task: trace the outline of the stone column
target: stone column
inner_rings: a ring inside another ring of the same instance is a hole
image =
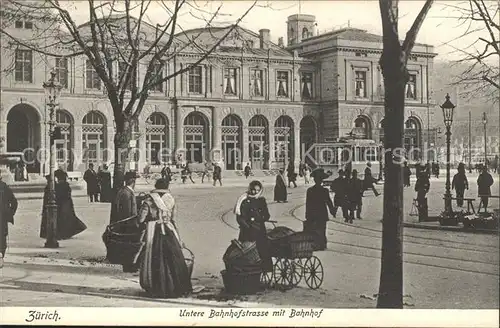
[[[183,120],[182,116],[181,109],[180,107],[176,107],[176,127],[175,125],[176,140],[175,151],[173,155],[174,160],[177,164],[178,155],[182,155],[182,160],[185,160],[185,147],[183,135]]]
[[[294,134],[294,139],[293,137],[294,143],[294,164],[296,169],[298,170],[298,167],[301,161],[301,157],[300,150],[301,152],[300,135],[300,127],[296,126],[295,127],[293,132]]]
[[[268,146],[269,152],[268,151],[269,157],[269,159],[268,168],[271,169],[273,168],[273,165],[275,161],[275,153],[276,147],[274,137],[274,125],[269,125],[269,132],[268,130],[269,138],[269,148]]]
[[[84,172],[86,167],[82,164],[83,160],[82,137],[82,125],[78,124],[80,125],[74,125],[73,130],[73,143],[74,141],[73,148],[73,171],[79,172],[77,171]]]
[[[241,149],[242,153],[241,160],[242,169],[245,167],[247,162],[249,162],[249,128],[247,127],[243,127],[242,130],[242,142]]]
[[[219,162],[221,167],[224,168],[224,161],[222,152],[221,131],[221,122],[219,109],[215,107],[212,110],[212,132],[213,130],[212,139],[212,147],[210,159],[215,162]]]

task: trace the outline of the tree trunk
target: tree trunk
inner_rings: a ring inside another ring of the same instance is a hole
[[[384,203],[381,272],[377,308],[403,308],[403,302],[403,191],[402,157],[403,153],[404,115],[404,91],[407,79],[407,72],[399,43],[390,49],[385,48],[381,61],[385,87],[385,116],[384,121],[385,145],[385,164]]]

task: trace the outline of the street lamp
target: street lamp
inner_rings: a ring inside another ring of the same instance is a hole
[[[50,143],[50,152],[49,163],[50,177],[48,183],[48,199],[44,209],[47,217],[47,239],[44,246],[47,248],[58,248],[59,244],[57,240],[57,207],[55,193],[54,164],[53,165],[54,159],[54,127],[56,123],[54,117],[55,109],[58,105],[57,101],[59,97],[62,87],[55,79],[56,72],[52,71],[50,79],[42,84],[45,91],[46,99],[46,105],[49,110],[49,119],[48,123],[49,127]]]
[[[452,210],[451,202],[450,179],[450,154],[451,132],[451,127],[453,120],[453,113],[455,106],[451,103],[449,93],[446,96],[446,101],[440,106],[443,112],[444,123],[446,128],[447,162],[446,160],[446,181],[445,204],[445,210],[446,214],[450,214],[451,216]]]
[[[486,129],[487,123],[487,119],[486,112],[483,112],[483,117],[482,121],[484,126],[484,166],[487,170],[487,133]]]

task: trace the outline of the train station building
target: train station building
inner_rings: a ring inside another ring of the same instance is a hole
[[[152,91],[135,127],[134,141],[141,154],[136,156],[136,168],[140,171],[147,165],[160,165],[162,160],[175,161],[175,157],[156,155],[160,149],[184,150],[185,161],[196,162],[210,160],[210,150],[219,150],[224,170],[240,170],[249,162],[254,170],[283,167],[289,160],[298,165],[304,152],[314,143],[334,142],[346,136],[372,140],[379,144],[383,141],[384,107],[384,90],[382,74],[378,63],[382,50],[382,37],[363,30],[351,27],[317,34],[314,15],[291,15],[287,22],[287,36],[276,44],[270,40],[272,31],[264,28],[256,32],[238,26],[203,63],[172,79]],[[58,142],[58,162],[69,171],[84,171],[89,163],[112,162],[114,130],[113,114],[102,83],[85,57],[49,57],[25,48],[14,46],[2,38],[2,66],[11,65],[14,69],[1,76],[0,133],[2,152],[20,152],[30,148],[33,164],[27,169],[32,173],[42,173],[47,170],[33,155],[38,149],[46,148],[49,142],[45,97],[42,85],[49,77],[49,71],[54,70],[63,88],[56,117],[64,139]],[[425,144],[432,146],[435,140],[438,108],[432,96],[433,85],[432,80],[433,58],[437,55],[430,45],[416,44],[408,64],[410,76],[406,90],[405,127],[405,147],[421,147]],[[186,30],[179,38],[198,37],[208,48],[231,27]],[[195,62],[200,54],[182,51],[166,64],[166,75]],[[34,25],[42,22],[20,19],[9,29],[13,36],[31,33]]]

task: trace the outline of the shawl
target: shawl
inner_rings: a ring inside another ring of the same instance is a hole
[[[179,242],[181,242],[177,231],[175,227],[171,221],[172,217],[171,216],[172,211],[175,204],[172,196],[168,193],[161,197],[157,192],[166,192],[166,190],[157,189],[153,191],[150,195],[155,204],[158,208],[159,224],[161,224],[162,233],[165,234],[165,226],[172,231]],[[169,205],[166,204],[165,201],[168,201]],[[168,195],[168,197],[164,196]]]
[[[263,187],[257,195],[251,195],[249,190],[240,196],[237,201],[234,210],[234,214],[239,215],[241,215],[241,205],[245,199],[250,198],[256,198],[254,199],[260,198],[263,193]]]

